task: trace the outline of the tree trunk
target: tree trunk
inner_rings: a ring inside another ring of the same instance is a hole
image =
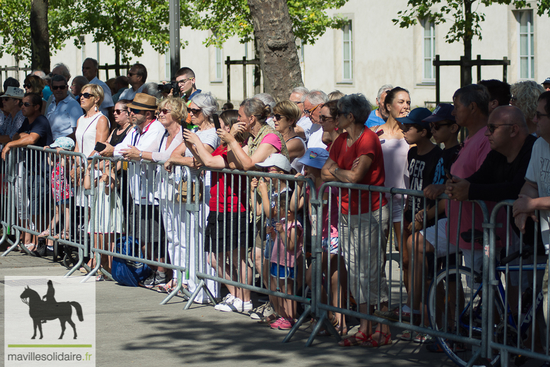
[[[292,89],[303,84],[299,60],[295,43],[295,38],[292,29],[292,23],[288,11],[286,0],[247,0],[254,25],[254,32],[260,57],[261,68],[263,73],[266,92],[271,94],[278,101],[287,99]]]
[[[43,70],[46,74],[50,72],[49,36],[48,19],[48,14],[49,0],[32,0],[31,5],[30,26],[31,24],[31,47],[32,51],[31,60],[31,66],[33,70]]]
[[[472,40],[473,36],[472,31],[473,23],[471,5],[472,7],[472,0],[464,0],[464,15],[466,24],[463,41],[464,45],[464,56],[462,59],[463,63],[461,67],[461,87],[472,84],[472,67],[471,63],[472,57]]]

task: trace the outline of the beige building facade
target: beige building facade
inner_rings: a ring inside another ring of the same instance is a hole
[[[337,89],[345,93],[364,93],[373,103],[379,87],[384,84],[391,84],[409,89],[414,107],[435,101],[435,71],[431,63],[436,55],[440,55],[441,60],[458,60],[463,53],[462,43],[447,44],[444,40],[450,25],[446,24],[435,25],[422,19],[417,25],[407,29],[402,29],[392,23],[399,10],[404,10],[407,0],[350,0],[345,6],[331,13],[346,16],[350,23],[343,29],[329,30],[313,45],[305,45],[299,49],[304,83],[306,87],[330,92]],[[512,63],[508,68],[508,82],[513,83],[522,80],[534,80],[540,82],[550,75],[550,49],[544,39],[550,32],[550,18],[545,15],[541,17],[536,15],[536,1],[529,1],[531,8],[518,10],[506,5],[493,5],[486,9],[480,5],[479,10],[487,15],[482,25],[483,40],[473,40],[472,54],[474,58],[479,54],[484,59],[501,59],[506,56]],[[231,39],[220,49],[205,47],[203,43],[209,33],[182,28],[181,39],[189,43],[181,52],[181,65],[191,67],[196,74],[198,88],[212,93],[223,103],[227,97],[227,72],[225,61],[228,56],[231,60],[254,59],[254,51],[251,44],[240,44],[237,39]],[[115,55],[110,46],[92,43],[92,37],[88,34],[86,47],[76,49],[69,40],[65,48],[52,57],[52,66],[61,61],[68,66],[73,77],[81,74],[82,61],[87,57],[97,58],[100,64],[113,64]],[[169,80],[169,55],[158,54],[146,44],[144,56],[132,59],[132,63],[141,62],[147,67],[150,81]],[[240,103],[243,97],[254,95],[253,80],[254,66],[246,67],[246,95],[243,86],[243,67],[236,65],[231,68],[231,97],[234,104]],[[460,86],[459,66],[447,66],[441,68],[441,101],[450,101],[453,93]],[[482,67],[481,79],[502,78],[502,66]],[[0,66],[14,66],[14,58],[5,55],[0,60]],[[473,81],[480,79],[474,67]],[[106,79],[103,71],[99,78]],[[19,80],[25,76],[21,72]]]

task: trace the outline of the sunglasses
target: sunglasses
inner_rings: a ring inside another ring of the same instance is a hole
[[[114,112],[116,114],[121,114],[123,112],[128,112],[128,110],[126,109],[115,109]]]
[[[171,113],[171,110],[167,109],[162,109],[158,111],[159,115],[162,113],[162,114],[167,115]]]
[[[324,123],[325,122],[332,120],[333,120],[333,117],[331,116],[320,115],[320,121]]]
[[[454,124],[455,123],[445,123],[437,124],[432,122],[431,124],[430,122],[430,128],[436,131],[437,131],[443,126],[450,126]]]
[[[34,106],[33,105],[27,102],[25,102],[24,101],[23,106],[28,107]]]
[[[314,107],[308,110],[306,108],[304,111],[305,113],[310,115],[322,104],[319,104]]]
[[[187,109],[188,113],[193,113],[195,115],[199,114],[202,110],[203,109],[198,108],[200,109],[196,109],[190,108],[188,107]]]
[[[81,96],[82,97],[85,99],[90,99],[88,98],[94,97],[94,95],[89,93],[82,93]]]
[[[135,73],[130,73],[130,72],[126,75],[130,77],[138,74]]]
[[[503,126],[512,126],[515,124],[499,124],[497,125],[493,124],[489,124],[488,123],[487,128],[491,135],[492,134],[493,134],[498,127]]]
[[[544,114],[537,111],[535,113],[536,118],[539,119],[542,117],[546,117],[550,115],[547,114]]]
[[[63,85],[59,86],[52,86],[52,90],[63,90],[67,88],[67,85]]]
[[[130,109],[131,113],[138,114],[140,114],[144,111],[137,109],[132,108]]]
[[[32,85],[30,84],[25,84],[23,85],[24,87],[25,88],[29,89],[32,88]]]
[[[286,116],[279,114],[274,114],[273,117],[274,115],[274,119],[278,121],[281,120],[282,117],[286,117]]]

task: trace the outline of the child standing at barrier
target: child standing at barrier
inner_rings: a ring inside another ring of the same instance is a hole
[[[322,219],[322,268],[324,273],[330,280],[330,292],[332,296],[332,306],[339,307],[344,307],[344,294],[347,294],[347,274],[344,260],[339,249],[338,224],[338,189],[334,187],[327,187],[322,194],[323,206]],[[323,148],[310,148],[300,160],[304,167],[305,178],[310,178],[314,183],[317,192],[324,183],[321,177],[321,170],[330,154]],[[307,202],[308,212],[312,213],[310,200],[311,196],[310,188],[308,185],[304,196],[303,191],[304,182],[300,180],[290,202],[290,209],[294,211],[296,203],[298,211],[302,209]],[[344,316],[340,313],[333,313],[332,322],[342,336],[348,334]],[[306,272],[306,282],[311,289],[313,267],[309,267]],[[327,301],[327,290],[323,289],[321,294],[323,304]],[[330,335],[326,330],[321,330],[318,335]],[[310,225],[316,229],[316,221],[312,220]],[[338,262],[340,262],[340,271],[338,271]],[[299,172],[296,177],[302,176]],[[314,217],[310,215],[311,220]]]
[[[300,286],[299,282],[300,276],[300,266],[295,264],[300,264],[302,260],[303,229],[301,225],[296,219],[293,211],[289,210],[290,206],[288,202],[289,198],[286,193],[280,194],[280,204],[274,208],[274,213],[279,220],[278,220],[272,233],[275,239],[271,255],[270,273],[272,278],[270,282],[270,287],[272,291],[278,291],[293,295],[295,290],[294,284],[296,278],[298,281],[296,291]],[[281,317],[269,325],[273,329],[286,330],[291,329],[295,322],[296,310],[296,302],[278,297],[274,296],[269,296],[274,307],[275,311]]]
[[[64,219],[63,228],[61,225],[57,233],[54,238],[68,239],[69,235],[68,230],[70,227],[70,201],[73,196],[73,192],[69,182],[69,174],[67,156],[57,155],[54,159],[48,157],[49,164],[54,167],[51,174],[51,186],[52,194],[55,199],[55,215],[48,228],[38,236],[43,237],[49,236],[55,232],[55,227]],[[57,148],[57,152],[64,151],[73,151],[75,146],[74,140],[68,137],[61,137],[56,139],[50,148]],[[48,239],[47,243],[48,247],[53,246],[53,241]]]
[[[263,269],[262,277],[264,285],[269,289],[269,269],[270,265],[269,260],[271,256],[275,234],[273,230],[278,220],[275,210],[280,200],[280,195],[291,190],[288,186],[287,181],[276,178],[271,178],[259,179],[254,178],[251,182],[251,195],[253,203],[256,187],[260,196],[257,201],[256,212],[258,222],[265,224],[265,242],[256,239],[256,248],[252,249],[252,255],[255,260],[255,264],[258,270]],[[291,170],[291,166],[287,157],[281,154],[276,153],[269,156],[264,162],[256,164],[259,168],[266,169],[268,173],[277,174],[288,174]],[[271,321],[276,317],[272,312],[272,305],[265,304],[256,309],[251,311],[251,318],[256,319],[268,318],[264,321]],[[261,222],[262,216],[262,210],[265,216],[265,222]],[[258,235],[260,238],[263,232],[260,228]]]

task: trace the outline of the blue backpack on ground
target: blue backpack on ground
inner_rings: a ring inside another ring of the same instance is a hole
[[[140,262],[113,257],[112,268],[112,276],[119,284],[137,287],[139,283],[144,281],[152,272],[151,268],[146,264]],[[130,236],[123,236],[116,241],[115,252],[129,256],[135,256],[139,254],[139,258],[144,259],[143,254],[139,245],[139,241]]]

